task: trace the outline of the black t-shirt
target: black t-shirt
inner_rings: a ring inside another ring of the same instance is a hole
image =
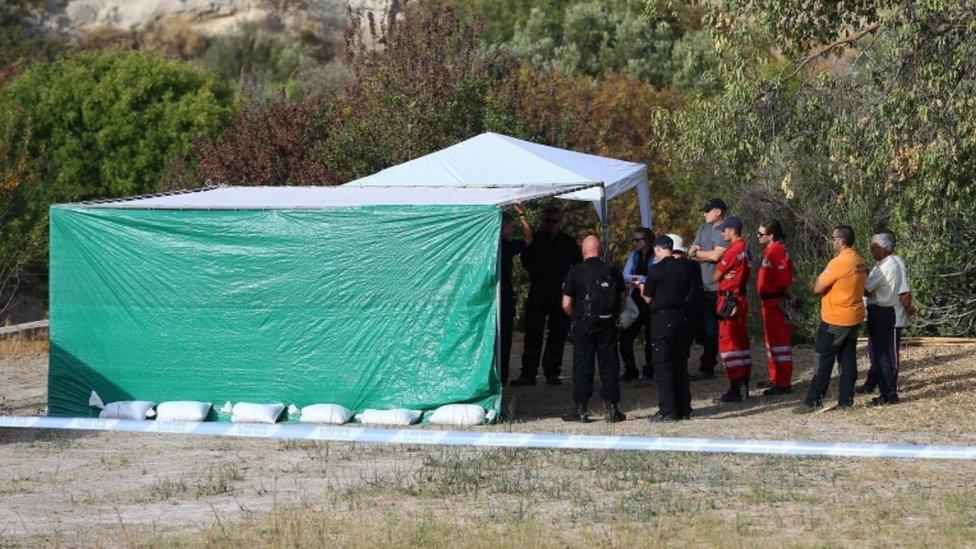
[[[525,241],[512,239],[501,239],[501,272],[500,277],[501,295],[501,299],[510,301],[514,299],[514,293],[512,283],[512,273],[514,258],[517,255],[524,253],[527,248]]]
[[[528,272],[532,286],[558,295],[560,286],[567,272],[574,266],[582,262],[581,250],[577,243],[566,233],[561,232],[551,237],[547,232],[541,231],[534,234],[532,244],[528,246],[522,256],[523,265]]]
[[[597,257],[591,257],[571,269],[566,275],[562,284],[562,294],[573,298],[573,305],[574,313],[577,318],[582,318],[584,314],[583,308],[585,304],[586,280],[595,274],[599,274],[608,269],[616,285],[616,293],[619,297],[625,290],[624,280],[619,270],[607,264]],[[613,313],[619,313],[619,300],[618,307]]]
[[[688,269],[677,260],[672,257],[666,257],[648,269],[644,290],[644,295],[653,299],[650,305],[650,311],[685,309],[692,287]]]

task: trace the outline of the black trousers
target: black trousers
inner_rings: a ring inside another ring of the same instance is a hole
[[[632,294],[629,298],[634,300],[639,310],[639,316],[631,325],[621,330],[619,338],[619,349],[624,368],[624,373],[636,376],[639,372],[636,364],[634,344],[637,337],[644,328],[648,327],[649,317],[648,305],[643,299]],[[651,369],[650,349],[649,338],[645,338],[644,355],[644,377],[650,377]]]
[[[573,401],[579,404],[586,404],[593,392],[593,384],[595,372],[595,363],[598,359],[602,388],[601,395],[604,402],[616,404],[620,398],[619,381],[618,383],[619,367],[617,352],[617,330],[615,325],[600,326],[585,320],[578,320],[573,327]]]
[[[717,363],[718,347],[718,327],[717,306],[718,292],[704,291],[702,301],[701,316],[697,322],[695,338],[703,347],[703,352],[700,358],[699,370],[704,373],[713,374]]]
[[[652,348],[652,361],[659,394],[659,413],[664,414],[671,414],[681,417],[691,415],[691,399],[685,346],[687,339],[687,325],[684,311],[650,311],[650,322],[652,339],[648,346]]]
[[[866,384],[871,388],[880,385],[881,397],[886,400],[897,399],[898,348],[900,341],[899,329],[895,327],[896,318],[894,308],[869,305],[867,311],[868,351],[870,363]]]
[[[835,361],[840,364],[839,394],[838,406],[852,406],[857,373],[856,362],[856,344],[860,325],[845,327],[832,325],[821,322],[818,332],[815,350],[817,357],[817,367],[805,400],[805,404],[812,406],[823,399],[827,392]]]
[[[564,348],[570,322],[569,318],[561,308],[562,296],[560,291],[552,292],[544,292],[531,287],[526,301],[525,318],[525,333],[522,358],[521,376],[532,380],[536,378],[541,357],[543,372],[547,379],[559,378]],[[543,352],[543,339],[548,328],[548,335]]]
[[[500,331],[501,347],[499,351],[500,357],[500,380],[502,387],[507,383],[509,375],[509,367],[513,337],[515,310],[515,304],[514,299],[509,300],[503,298],[500,302]]]

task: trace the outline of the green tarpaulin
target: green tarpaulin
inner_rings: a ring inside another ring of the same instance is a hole
[[[246,401],[290,404],[337,403],[355,410],[399,407],[428,410],[447,403],[475,403],[498,411],[501,391],[495,366],[497,267],[500,215],[496,206],[363,206],[328,209],[230,210],[184,210],[116,209],[69,205],[51,208],[49,415],[88,416],[98,412],[87,405],[92,390],[106,402],[121,400],[195,400],[215,403]]]

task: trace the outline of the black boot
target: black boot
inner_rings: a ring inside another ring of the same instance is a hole
[[[589,422],[587,407],[587,403],[575,403],[574,408],[568,413],[562,416],[563,421],[585,423]]]
[[[734,403],[743,401],[743,396],[741,387],[742,383],[739,381],[732,381],[727,392],[712,400],[716,403]]]
[[[605,416],[605,420],[610,423],[614,423],[624,421],[626,418],[625,414],[624,414],[617,409],[617,405],[614,403],[605,402],[604,405]]]

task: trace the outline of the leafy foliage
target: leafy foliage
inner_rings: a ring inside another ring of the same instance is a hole
[[[959,251],[976,245],[976,232],[966,229],[976,222],[971,206],[976,132],[973,86],[976,81],[976,26],[972,22],[976,9],[971,4],[930,0],[923,2],[729,2],[707,5],[706,19],[722,58],[717,77],[725,87],[716,99],[691,99],[688,109],[663,118],[662,143],[674,157],[686,179],[704,184],[704,194],[725,194],[752,225],[772,215],[787,223],[792,251],[802,269],[801,286],[807,286],[831,254],[823,238],[834,224],[849,223],[857,230],[862,253],[866,256],[867,238],[877,228],[892,227],[901,238],[900,251],[908,262],[911,281],[924,313],[914,322],[918,331],[959,334],[976,333],[976,263]],[[816,322],[816,307],[809,307],[805,324],[812,329]]]
[[[187,149],[195,134],[212,132],[231,110],[229,90],[207,75],[186,65],[136,53],[116,52],[99,53],[83,52],[31,68],[0,89],[0,113],[9,123],[4,126],[5,149],[0,157],[0,174],[31,174],[29,178],[17,177],[18,184],[11,187],[3,224],[6,234],[31,235],[46,230],[47,208],[52,203],[145,193],[155,188],[170,157]],[[31,250],[31,259],[46,256],[46,244]]]
[[[168,182],[169,186],[197,187],[202,183],[242,185],[317,185],[336,182],[336,177],[325,163],[325,144],[330,132],[330,104],[321,98],[295,101],[282,97],[265,103],[250,100],[227,123],[219,136],[202,135],[193,148],[196,159],[195,167],[183,179]]]
[[[255,23],[247,23],[236,33],[215,37],[200,58],[201,64],[224,81],[236,84],[238,88],[258,97],[270,98],[282,92],[291,97],[297,97],[302,91],[301,72],[313,63],[311,51],[299,42],[289,40],[277,33],[268,32]]]
[[[479,50],[480,25],[461,20],[452,8],[433,2],[406,6],[401,18],[385,18],[378,22],[370,12],[366,25],[355,15],[346,30],[347,52],[346,63],[353,77],[344,97],[338,99],[333,112],[334,124],[328,147],[328,160],[342,179],[352,179],[448,146],[482,131],[485,96],[494,75],[500,69]]]

